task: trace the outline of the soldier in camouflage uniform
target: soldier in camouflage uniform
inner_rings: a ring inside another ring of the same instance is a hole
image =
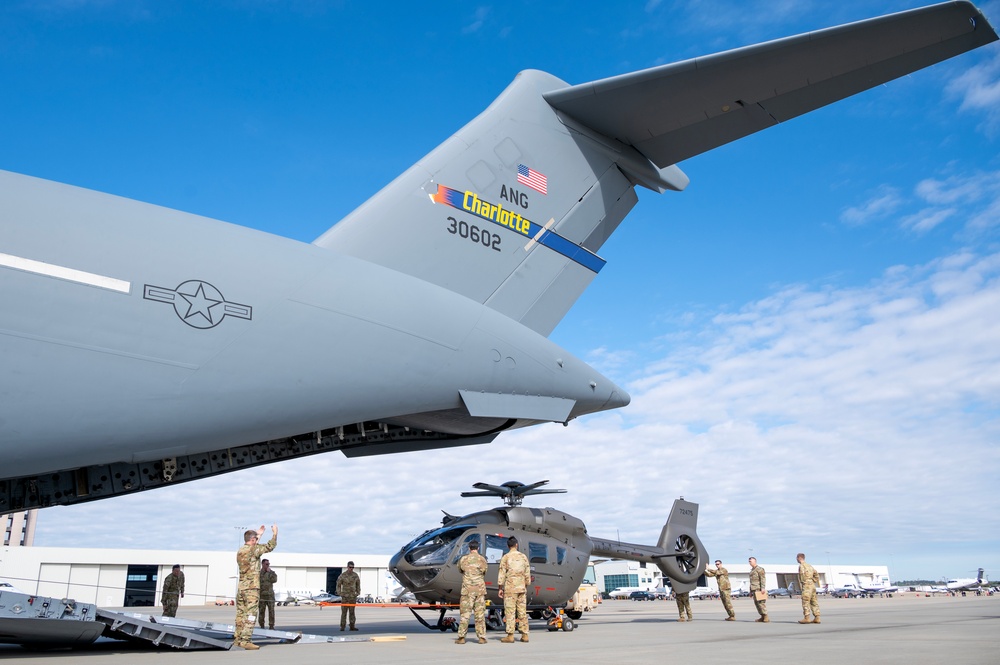
[[[360,578],[354,570],[354,561],[348,561],[347,570],[339,576],[336,585],[336,592],[341,598],[341,607],[340,630],[344,631],[349,617],[350,631],[357,631],[356,624],[355,607],[360,591]]]
[[[260,592],[258,621],[261,628],[265,627],[265,615],[269,615],[270,618],[268,628],[274,629],[275,625],[275,600],[274,585],[277,581],[277,576],[275,571],[271,570],[267,559],[261,559],[260,584]]]
[[[473,540],[468,543],[469,552],[460,559],[458,565],[459,569],[463,574],[460,605],[460,619],[456,644],[464,644],[467,632],[470,614],[474,613],[475,629],[479,644],[486,644],[485,633],[486,629],[485,620],[485,600],[486,586],[484,576],[487,571],[487,560],[478,553],[479,547],[479,540]]]
[[[680,622],[689,621],[693,620],[690,603],[689,592],[675,592],[675,599],[680,616],[679,619]],[[687,619],[685,619],[685,611],[687,615]]]
[[[802,605],[804,618],[798,622],[802,624],[811,623],[821,623],[816,591],[816,585],[820,582],[818,572],[810,564],[806,563],[804,553],[797,553],[797,559],[799,566],[798,575],[799,583],[802,593]],[[810,620],[810,611],[813,618]]]
[[[707,576],[717,578],[717,583],[722,603],[728,615],[725,621],[735,621],[735,614],[731,599],[731,585],[728,574],[728,570],[722,566],[722,560],[715,560],[716,569],[714,571],[708,568],[704,571]]]
[[[751,566],[750,577],[750,589],[754,602],[756,608],[760,616],[756,621],[766,623],[770,621],[766,606],[766,576],[765,571],[762,567],[757,565],[757,561],[755,557],[750,557],[748,560]],[[764,591],[764,599],[759,601],[756,597],[756,591]]]
[[[272,537],[265,545],[258,544],[259,539],[265,530],[263,524],[257,531],[247,530],[244,534],[245,543],[238,551],[236,557],[239,570],[238,592],[236,599],[236,620],[234,636],[234,645],[247,650],[258,650],[258,646],[252,643],[252,635],[258,614],[260,583],[259,577],[261,557],[276,548],[277,526],[272,524]]]
[[[504,609],[506,625],[506,636],[500,640],[505,643],[513,643],[515,627],[521,627],[521,642],[529,642],[529,633],[526,609],[526,600],[527,586],[531,578],[530,565],[527,557],[518,550],[518,540],[512,536],[508,540],[508,551],[500,560],[498,581],[499,595],[504,601]]]
[[[180,598],[184,597],[185,582],[185,578],[183,573],[179,564],[173,566],[171,574],[167,575],[164,580],[161,598],[161,603],[163,607],[162,616],[171,617],[175,618]]]

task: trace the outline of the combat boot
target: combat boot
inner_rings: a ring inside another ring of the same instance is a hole
[[[762,620],[762,622],[767,623],[771,622],[770,621],[769,616],[765,615]]]
[[[487,640],[483,637],[479,637],[478,639],[478,643],[481,644],[486,644],[487,642]]]
[[[521,635],[520,641],[524,643],[525,643],[529,642],[529,638],[528,634],[525,633]]]
[[[500,642],[505,643],[512,643],[515,641],[512,633],[508,633],[505,637],[500,640]]]
[[[684,622],[686,621],[685,617],[681,616],[678,620],[680,622]]]
[[[807,616],[797,622],[800,624],[806,624],[813,623],[813,620],[809,619],[808,616]]]
[[[726,618],[725,621],[735,621],[735,617],[734,616],[730,616]]]
[[[460,637],[458,637],[455,641],[456,644],[465,644],[465,640],[466,641],[464,636]]]
[[[759,618],[754,621],[756,622],[764,622],[764,618],[763,617],[759,617]]]
[[[259,646],[251,642],[247,642],[242,645],[243,650],[259,650]]]
[[[812,622],[812,623],[816,624],[820,624],[821,623],[820,618],[819,616],[815,616]]]

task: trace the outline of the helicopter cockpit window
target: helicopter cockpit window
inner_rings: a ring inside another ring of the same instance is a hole
[[[440,565],[445,563],[454,544],[472,525],[453,527],[445,527],[432,531],[419,538],[411,544],[405,556],[406,561],[414,565]]]
[[[498,563],[507,549],[507,538],[502,536],[486,534],[486,546],[484,556],[489,564],[493,564]]]
[[[467,535],[461,547],[458,548],[453,559],[453,563],[458,563],[461,557],[469,553],[470,552],[469,543],[473,541],[480,542],[480,534],[476,533]]]
[[[557,546],[556,548],[557,554],[557,564],[561,565],[565,562],[566,554],[567,550],[565,548]]]
[[[529,542],[529,562],[533,564],[538,563],[547,563],[548,547],[542,543]]]

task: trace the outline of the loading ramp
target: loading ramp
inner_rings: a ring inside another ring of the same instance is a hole
[[[78,603],[70,598],[59,599],[5,591],[0,591],[0,642],[45,648],[83,646],[91,643],[100,637],[145,642],[157,647],[170,647],[181,650],[215,649],[228,650],[233,647],[234,624],[208,622],[172,617],[99,609],[94,604]],[[340,637],[255,628],[252,636],[256,644],[310,644],[401,640],[404,636],[348,636]]]

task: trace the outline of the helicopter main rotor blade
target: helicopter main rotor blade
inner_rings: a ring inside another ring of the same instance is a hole
[[[524,495],[529,492],[548,483],[550,480],[543,480],[528,485],[520,484],[516,491],[519,494]]]
[[[505,487],[493,485],[486,483],[479,482],[472,484],[474,488],[487,491],[499,496],[504,496],[511,493],[510,489]]]

